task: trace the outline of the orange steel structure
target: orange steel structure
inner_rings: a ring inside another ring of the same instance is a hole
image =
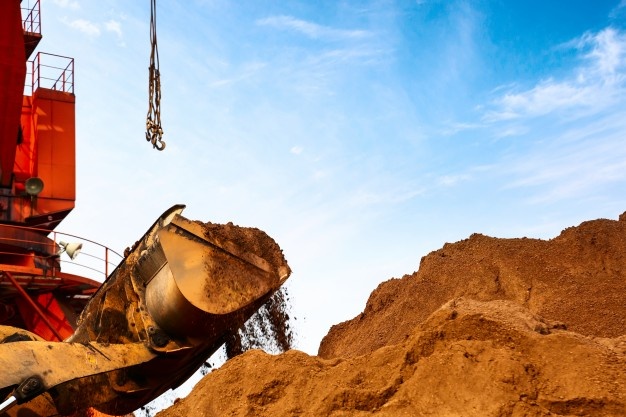
[[[76,195],[74,62],[71,58],[39,53],[29,62],[41,38],[40,8],[38,0],[25,5],[19,0],[1,0],[0,5],[0,324],[23,328],[51,341],[64,339],[73,333],[77,316],[100,284],[93,279],[61,271],[61,247],[55,229],[74,207]],[[108,273],[110,250],[100,245],[104,279]]]

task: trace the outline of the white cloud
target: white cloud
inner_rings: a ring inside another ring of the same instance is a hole
[[[96,37],[100,35],[101,31],[97,24],[85,19],[75,19],[77,20],[70,21],[64,20],[63,22],[67,25],[89,36]]]
[[[119,45],[123,47],[125,46],[121,24],[120,22],[112,19],[106,22],[105,21],[104,27],[106,31],[110,32],[115,34],[117,38],[118,44]]]
[[[362,30],[351,30],[337,29],[302,20],[289,16],[274,16],[257,20],[257,24],[263,26],[271,26],[279,29],[292,30],[300,33],[313,39],[340,40],[361,39],[369,36],[370,32]]]
[[[540,82],[532,88],[525,91],[517,92],[510,90],[494,101],[494,107],[486,111],[483,118],[484,122],[495,122],[526,117],[536,117],[564,110],[580,109],[589,112],[597,112],[612,104],[623,94],[625,85],[626,43],[626,35],[612,28],[608,28],[594,34],[588,33],[565,46],[576,47],[581,53],[583,65],[576,69],[568,79],[558,81],[551,78]]]
[[[207,85],[211,88],[219,88],[229,86],[233,84],[251,79],[255,77],[267,67],[267,63],[258,61],[250,61],[252,62],[244,63],[239,69],[228,71],[231,77],[227,78],[216,79]]]
[[[441,132],[442,135],[447,136],[451,136],[456,134],[460,132],[479,129],[484,128],[486,124],[480,123],[462,123],[454,122],[444,128]]]
[[[542,143],[518,160],[510,160],[495,169],[502,175],[511,175],[514,179],[505,188],[536,188],[528,202],[535,203],[543,203],[575,198],[588,198],[599,188],[626,181],[626,148],[622,146],[624,132],[626,128],[626,121],[620,113],[600,119],[593,123],[583,125],[576,123],[567,130],[555,137],[551,138],[548,144]]]
[[[111,20],[110,20],[105,23],[105,28],[107,31],[115,33],[120,39],[124,36],[123,35],[121,27],[121,23],[119,21]]]
[[[456,185],[461,182],[467,181],[471,179],[471,176],[467,174],[458,174],[456,175],[446,175],[442,176],[437,179],[437,183],[442,186],[451,187]]]
[[[303,152],[303,148],[299,146],[295,146],[291,148],[290,151],[292,154],[299,155]]]
[[[375,63],[388,52],[383,49],[378,49],[367,46],[342,49],[335,49],[327,51],[315,58],[321,62],[332,63],[354,61]]]
[[[588,46],[591,47],[591,51],[585,56],[591,63],[591,68],[597,75],[610,82],[614,83],[623,81],[624,75],[618,73],[626,66],[626,35],[612,28],[608,28],[597,34],[586,34],[580,39],[579,48],[583,49]]]
[[[80,18],[79,19],[69,20],[65,17],[60,20],[66,25],[81,32],[90,37],[97,37],[101,35],[103,29],[107,32],[115,34],[120,44],[124,46],[123,39],[123,34],[121,22],[113,19],[111,19],[103,23],[99,23]]]
[[[584,85],[568,82],[559,82],[549,79],[540,83],[531,89],[520,93],[507,93],[496,101],[497,108],[486,113],[483,119],[487,122],[492,122],[515,119],[522,117],[532,117],[544,115],[558,110],[580,106],[590,106],[596,103],[605,94],[599,95],[602,90],[601,85]]]
[[[525,134],[529,132],[529,127],[525,126],[519,126],[515,125],[513,126],[508,126],[503,129],[496,132],[495,137],[499,139],[510,137],[520,136]]]

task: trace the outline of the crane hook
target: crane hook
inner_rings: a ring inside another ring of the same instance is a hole
[[[149,107],[146,120],[146,140],[152,143],[153,147],[161,152],[165,147],[165,143],[162,139],[163,131],[161,124],[161,115],[160,108],[161,92],[158,49],[156,27],[156,0],[151,0],[150,35],[151,48],[149,72]]]

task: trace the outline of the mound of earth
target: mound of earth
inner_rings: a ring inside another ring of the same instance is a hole
[[[626,212],[619,221],[595,220],[564,230],[560,236],[548,241],[529,239],[499,239],[478,235],[445,247],[423,258],[417,273],[383,283],[371,295],[364,312],[354,319],[334,326],[324,339],[317,357],[293,350],[274,357],[256,349],[230,360],[199,382],[190,395],[157,415],[161,417],[203,416],[395,416],[626,416]]]
[[[461,296],[483,301],[504,299],[513,301],[546,318],[566,323],[568,329],[584,335],[603,337],[614,337],[626,334],[626,212],[616,221],[603,219],[585,222],[578,226],[566,229],[557,237],[551,240],[527,239],[500,239],[474,233],[469,239],[447,245],[423,258],[416,273],[382,283],[371,295],[363,313],[349,321],[333,326],[321,343],[318,354],[325,358],[355,356],[370,353],[383,346],[401,342],[416,326],[447,301]]]

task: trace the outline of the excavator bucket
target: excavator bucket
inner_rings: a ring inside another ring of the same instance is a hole
[[[53,413],[67,415],[91,407],[108,414],[119,415],[132,412],[167,390],[183,383],[239,328],[280,288],[291,272],[278,245],[263,232],[257,229],[190,221],[181,215],[184,206],[180,205],[167,210],[132,248],[127,249],[125,258],[94,295],[81,314],[76,332],[67,340],[59,343],[43,342],[34,339],[0,345],[0,363],[9,366],[21,359],[12,357],[11,351],[28,352],[35,360],[26,367],[13,367],[10,375],[0,375],[0,389],[18,386],[34,376],[42,388],[44,394],[20,407],[45,416],[54,403]]]
[[[236,241],[230,240],[225,236],[211,235],[211,227],[176,216],[168,226],[159,230],[154,250],[146,253],[138,260],[137,271],[146,281],[146,302],[148,310],[162,329],[171,336],[203,338],[212,331],[212,316],[218,317],[233,314],[276,290],[289,275],[287,264],[275,266]],[[221,231],[235,230],[234,226],[227,226]]]

